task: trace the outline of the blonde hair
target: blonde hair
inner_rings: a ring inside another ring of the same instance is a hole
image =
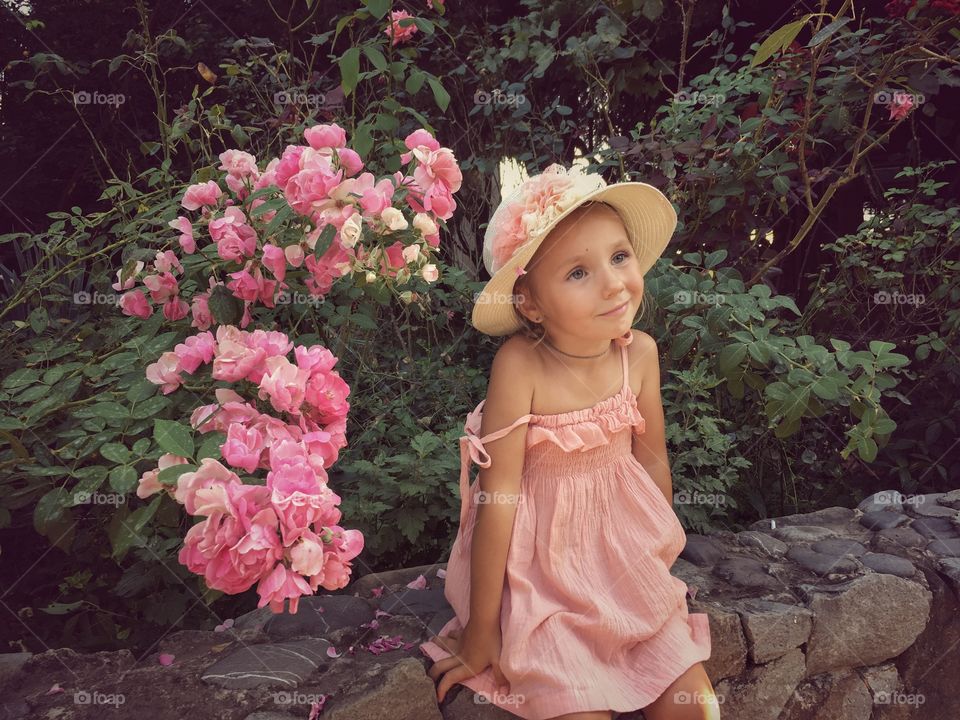
[[[545,340],[545,330],[542,324],[531,321],[518,311],[515,300],[511,300],[514,314],[520,324],[520,328],[510,335],[520,334],[534,341],[536,346]],[[604,201],[591,200],[575,208],[567,217],[582,212],[591,206],[602,205],[614,211],[619,216],[617,209]],[[643,298],[640,305],[638,316],[634,318],[634,322],[644,317],[650,296],[644,285]],[[513,295],[514,299],[517,294],[517,285],[523,285],[523,294],[529,293],[534,294],[525,277],[521,276],[515,281]]]

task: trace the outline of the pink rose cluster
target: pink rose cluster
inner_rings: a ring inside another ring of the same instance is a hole
[[[121,296],[119,305],[125,314],[145,319],[153,313],[152,301],[161,304],[164,317],[171,322],[185,318],[190,309],[188,305],[181,297],[178,276],[185,270],[174,252],[167,250],[158,253],[141,280],[145,290],[140,289],[132,290],[139,273],[144,272],[145,264],[141,261],[136,261],[129,276],[123,277],[124,267],[117,271],[117,282],[112,284],[113,289],[119,291],[130,290]]]
[[[248,333],[231,326],[219,326],[216,336],[207,331],[188,338],[146,369],[149,381],[163,385],[165,395],[180,386],[182,373],[194,374],[201,365],[212,363],[212,378],[230,382],[245,381],[257,386],[257,398],[267,402],[274,412],[287,414],[289,423],[260,410],[231,388],[216,389],[217,403],[196,408],[189,423],[201,433],[222,432],[227,436],[219,448],[226,464],[249,473],[267,469],[266,485],[246,485],[234,471],[212,458],[204,458],[196,471],[180,474],[175,491],[158,481],[160,470],[189,461],[169,453],[159,457],[159,467],[142,475],[137,492],[142,499],[164,489],[191,514],[206,517],[188,531],[179,560],[193,572],[203,575],[209,587],[236,594],[257,584],[261,607],[269,603],[273,612],[283,612],[285,599],[290,599],[290,612],[296,612],[298,598],[323,587],[331,591],[347,585],[351,561],[364,547],[361,532],[340,528],[339,497],[329,489],[327,472],[346,443],[345,435],[349,388],[333,368],[338,360],[323,346],[295,346],[284,333],[258,330]],[[286,358],[292,349],[295,362]]]
[[[311,463],[300,444],[285,440],[274,450],[272,469],[267,473],[265,485],[244,484],[238,475],[213,458],[204,458],[196,471],[181,474],[171,495],[192,515],[205,518],[188,529],[178,560],[190,570],[202,576],[209,587],[230,594],[242,593],[256,584],[260,600],[257,607],[269,605],[273,613],[283,613],[288,599],[290,613],[297,613],[299,597],[316,593],[319,587],[334,590],[347,586],[350,577],[351,562],[363,549],[363,533],[341,527],[340,497],[328,487],[326,474]],[[167,463],[187,462],[185,458],[169,457]]]
[[[164,303],[165,317],[179,319],[192,310],[192,326],[205,331],[213,322],[208,303],[212,289],[220,283],[245,304],[241,328],[250,322],[250,307],[257,302],[273,309],[283,291],[290,289],[286,274],[292,270],[313,298],[326,296],[336,279],[353,272],[369,283],[381,278],[400,285],[416,274],[433,283],[439,275],[431,254],[439,247],[439,222],[448,220],[457,208],[453,196],[462,185],[462,175],[451,149],[443,148],[424,128],[407,135],[402,162],[415,164],[411,176],[399,171],[378,180],[371,172],[362,172],[365,163],[355,151],[347,147],[346,132],[336,124],[309,127],[304,134],[306,145],[290,145],[261,172],[253,154],[229,149],[219,156],[226,186],[236,198],[228,197],[214,179],[188,187],[180,203],[185,210],[201,212],[200,229],[186,216],[179,216],[168,224],[179,233],[179,245],[184,254],[192,254],[198,251],[198,236],[203,224],[219,258],[236,266],[224,284],[209,278],[209,290],[193,295],[191,306],[181,299],[171,266],[183,271],[173,251],[167,250],[142,279],[150,295],[134,287],[143,264],[113,288],[128,291],[119,301],[123,313],[145,318],[153,312],[149,300]],[[290,221],[305,225],[299,239],[282,244],[283,228],[267,229],[280,207],[257,211],[264,203],[281,199],[294,211]],[[329,247],[318,258],[314,252],[321,233],[330,225],[337,231]],[[411,223],[403,211],[414,213]]]

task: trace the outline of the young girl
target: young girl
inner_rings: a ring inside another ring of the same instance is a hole
[[[435,661],[427,674],[438,683],[439,701],[456,682],[465,685],[488,701],[526,720],[610,720],[615,714],[642,709],[646,720],[719,718],[717,702],[702,665],[712,651],[707,615],[687,613],[686,585],[668,571],[685,545],[685,534],[672,508],[671,478],[666,454],[657,347],[650,335],[630,329],[643,298],[643,275],[661,255],[677,225],[671,203],[654,187],[636,181],[608,186],[600,175],[568,172],[560,165],[528,180],[493,213],[484,238],[484,263],[492,276],[474,305],[472,322],[481,331],[492,336],[512,335],[495,354],[486,399],[468,416],[461,442],[461,524],[447,566],[445,594],[456,614],[421,650]],[[468,486],[470,459],[482,468],[473,487]]]

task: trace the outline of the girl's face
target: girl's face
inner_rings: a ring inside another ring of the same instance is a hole
[[[517,309],[531,320],[540,320],[549,338],[569,350],[602,351],[605,343],[629,330],[642,301],[644,282],[635,253],[619,215],[613,209],[603,205],[591,205],[570,214],[551,231],[526,267],[527,272],[518,282],[516,292],[524,297]]]

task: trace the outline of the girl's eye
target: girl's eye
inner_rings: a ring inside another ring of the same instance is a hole
[[[616,254],[615,257],[622,256],[625,258],[622,262],[625,262],[627,258],[628,260],[629,258],[629,253],[625,252],[626,251],[621,251]]]
[[[615,254],[614,257],[615,258],[622,256],[625,258],[617,263],[621,264],[625,262],[629,259],[630,255],[627,251],[620,251]],[[574,277],[578,273],[583,273],[582,268],[577,268],[568,275],[568,279],[578,279],[583,276]]]
[[[578,273],[583,273],[583,269],[578,268],[573,271],[572,271],[568,277],[570,279],[580,279],[573,277]]]

